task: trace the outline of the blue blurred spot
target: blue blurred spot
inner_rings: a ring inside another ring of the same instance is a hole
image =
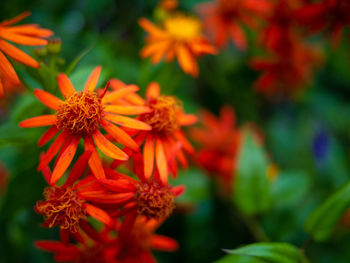
[[[320,131],[318,131],[315,136],[313,142],[313,152],[315,159],[318,164],[321,164],[325,162],[329,153],[330,147],[330,137],[328,133],[326,131],[322,130]]]

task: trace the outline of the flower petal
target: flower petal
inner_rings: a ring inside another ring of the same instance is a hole
[[[122,160],[126,160],[129,158],[127,154],[121,150],[107,139],[101,132],[97,130],[97,131],[92,134],[92,136],[98,148],[104,153],[108,156],[114,159]]]
[[[105,95],[102,99],[102,104],[105,104],[110,103],[128,95],[132,93],[134,93],[140,89],[135,85],[128,85],[127,87],[119,89],[110,93]]]
[[[34,127],[39,127],[44,126],[55,125],[56,123],[56,115],[41,115],[43,116],[39,116],[28,119],[23,121],[19,123],[19,126],[23,128]]]
[[[156,98],[160,96],[160,87],[158,83],[156,82],[152,82],[148,85],[146,93],[146,98],[149,99]]]
[[[154,158],[155,154],[154,145],[154,139],[152,135],[151,134],[146,138],[143,150],[144,169],[144,175],[146,179],[150,178],[152,174],[154,165]]]
[[[65,186],[71,185],[79,179],[83,173],[86,168],[88,164],[88,162],[92,154],[92,151],[85,151],[79,158],[74,165],[64,185]]]
[[[164,184],[162,185],[166,185],[168,178],[168,171],[167,162],[163,146],[163,144],[160,138],[156,138],[156,161],[159,174],[161,182]]]
[[[104,170],[102,165],[101,160],[98,154],[95,146],[91,138],[87,136],[84,136],[84,145],[85,151],[92,151],[92,153],[91,158],[90,158],[88,163],[92,172],[97,179],[105,178],[105,175]]]
[[[139,106],[121,105],[108,105],[103,109],[107,112],[113,113],[116,114],[131,115],[135,115],[147,113],[151,111],[152,110],[148,107],[144,106]]]
[[[195,60],[195,59],[189,50],[187,46],[182,45],[178,45],[176,49],[176,52],[178,60],[179,63],[184,72],[189,74],[193,76],[197,76],[198,74],[198,66],[196,61]]]
[[[69,145],[62,154],[57,162],[57,163],[53,171],[50,182],[50,185],[54,185],[62,176],[72,161],[76,152],[81,136],[73,136],[70,144]]]
[[[14,85],[18,85],[20,84],[20,80],[19,80],[17,75],[14,69],[11,64],[2,52],[0,50],[0,72],[3,77],[8,78]]]
[[[103,117],[108,120],[114,123],[124,127],[140,130],[151,130],[152,128],[151,126],[145,123],[138,120],[132,118],[119,115],[109,114],[108,113]]]
[[[54,137],[58,132],[59,131],[56,126],[52,126],[43,134],[38,143],[38,146],[41,147],[44,145]]]
[[[50,108],[54,110],[58,110],[58,109],[61,105],[64,102],[60,100],[60,99],[53,95],[43,90],[39,89],[35,89],[34,91],[34,95],[45,105]]]
[[[91,205],[87,203],[83,203],[85,204],[83,205],[86,212],[92,217],[105,224],[110,227],[114,226],[114,222],[112,218],[103,210],[95,206]]]
[[[56,139],[52,144],[46,153],[47,154],[44,154],[40,161],[38,168],[38,171],[40,171],[46,167],[51,161],[57,153],[61,147],[63,143],[67,138],[67,134],[64,132],[62,132]]]
[[[75,91],[74,87],[69,79],[64,73],[60,73],[57,78],[59,88],[63,96],[66,98],[75,93]]]
[[[100,122],[100,123],[107,132],[118,142],[128,147],[137,152],[140,150],[139,147],[133,139],[124,131],[118,127],[109,122],[102,119]]]
[[[16,47],[10,44],[5,41],[0,39],[0,50],[7,54],[7,55],[11,57],[19,62],[31,67],[38,68],[40,66],[38,62],[24,52],[19,49]]]
[[[97,84],[101,71],[101,66],[97,66],[92,72],[89,77],[85,85],[84,90],[85,91],[94,91],[95,88]]]

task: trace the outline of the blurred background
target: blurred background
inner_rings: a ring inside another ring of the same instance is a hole
[[[267,97],[254,91],[253,84],[260,74],[249,67],[249,60],[259,52],[258,47],[251,45],[255,37],[254,32],[247,30],[251,48],[244,52],[238,51],[232,44],[215,56],[206,56],[199,59],[200,73],[198,79],[184,74],[177,63],[161,63],[153,66],[148,59],[141,59],[139,53],[144,44],[145,33],[137,22],[140,17],[153,19],[158,0],[115,1],[107,0],[3,0],[0,4],[0,20],[11,18],[22,12],[29,10],[33,13],[23,23],[36,23],[55,32],[55,37],[62,39],[62,51],[60,55],[68,64],[80,55],[85,54],[70,77],[74,85],[81,87],[95,65],[102,65],[102,76],[99,83],[103,86],[109,78],[115,77],[125,82],[139,84],[142,95],[150,81],[158,81],[165,94],[173,94],[181,99],[187,112],[197,113],[204,108],[217,115],[223,104],[234,107],[238,127],[251,122],[258,127],[264,138],[264,148],[272,162],[278,167],[279,174],[272,188],[272,205],[269,211],[257,216],[270,240],[288,242],[300,247],[309,239],[303,229],[304,221],[314,208],[349,179],[350,113],[350,50],[348,42],[344,41],[337,49],[332,49],[329,43],[319,36],[312,37],[309,41],[319,44],[325,51],[323,63],[316,72],[315,77],[298,96],[289,99]],[[31,93],[19,96],[4,104],[0,113],[0,159],[9,175],[0,194],[0,262],[36,263],[52,262],[52,256],[33,247],[33,240],[58,239],[58,230],[39,227],[43,219],[32,210],[36,201],[41,199],[45,183],[41,175],[35,171],[40,151],[36,144],[43,129],[20,129],[17,122],[43,112],[44,108]],[[188,190],[180,199],[175,212],[158,231],[174,238],[180,243],[180,250],[174,253],[155,253],[159,262],[212,262],[224,256],[223,248],[231,249],[257,241],[229,200],[222,198],[218,185],[200,168],[193,164],[189,170],[181,171],[176,184],[184,183]],[[350,259],[350,223],[345,220],[337,228],[331,238],[322,243],[309,243],[306,253],[311,262],[324,263],[334,262],[347,263]],[[29,89],[42,87],[23,67],[19,67],[18,73],[27,83]],[[201,0],[184,0],[179,2],[179,9],[194,14],[194,8]]]

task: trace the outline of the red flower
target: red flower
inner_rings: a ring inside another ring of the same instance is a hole
[[[83,91],[76,91],[67,76],[62,73],[58,77],[58,85],[65,99],[64,101],[45,91],[37,89],[34,92],[40,101],[51,109],[55,110],[55,114],[39,116],[21,122],[20,127],[27,127],[51,126],[39,141],[39,146],[43,146],[58,133],[61,132],[48,150],[44,157],[39,164],[38,170],[42,169],[49,164],[58,152],[56,163],[50,183],[52,185],[56,183],[66,170],[72,161],[78,146],[80,139],[83,138],[85,150],[92,151],[92,155],[89,161],[89,165],[92,171],[97,178],[103,178],[105,177],[100,158],[95,145],[105,154],[113,159],[124,160],[128,160],[128,155],[108,140],[100,131],[103,128],[113,138],[122,144],[127,146],[135,151],[139,150],[138,146],[130,136],[115,124],[133,129],[149,130],[152,128],[149,125],[140,121],[123,115],[134,115],[135,111],[142,112],[149,112],[149,108],[143,107],[124,106],[114,102],[121,98],[137,91],[138,87],[131,85],[123,89],[106,94],[109,84],[99,95],[94,91],[102,68],[98,66],[93,70],[86,83]]]
[[[209,175],[216,177],[219,181],[226,193],[230,192],[232,188],[232,181],[236,168],[236,161],[240,143],[241,135],[239,130],[236,126],[235,128],[236,122],[234,111],[230,106],[226,106],[221,109],[219,118],[217,118],[211,113],[207,111],[203,111],[201,115],[201,122],[204,127],[195,127],[191,129],[190,133],[193,140],[199,143],[200,147],[195,155],[195,159],[198,164],[206,170],[208,171]]]
[[[91,176],[77,182],[76,181],[80,178],[86,167],[89,159],[91,155],[91,151],[87,151],[81,156],[73,167],[65,183],[61,186],[45,187],[44,194],[45,200],[37,202],[35,209],[37,213],[44,215],[45,219],[44,226],[51,228],[51,227],[60,226],[61,234],[66,235],[70,233],[76,233],[82,224],[86,224],[86,216],[89,215],[109,226],[113,226],[114,223],[112,219],[106,212],[99,208],[88,203],[84,198],[84,194],[89,193],[97,188],[91,185]],[[50,182],[52,175],[49,168],[46,166],[43,170],[43,175],[47,182]]]
[[[289,95],[294,95],[308,84],[312,80],[314,69],[318,67],[322,59],[321,53],[315,47],[311,47],[308,45],[300,43],[296,41],[290,50],[288,56],[284,56],[277,54],[271,54],[270,56],[263,58],[258,58],[252,59],[251,64],[253,69],[262,71],[262,73],[254,84],[257,90],[268,95],[278,95],[282,94]]]
[[[166,251],[171,252],[178,250],[178,243],[173,239],[162,235],[154,234],[155,230],[160,226],[161,222],[153,219],[149,220],[146,217],[129,215],[125,219],[122,223],[119,228],[118,245],[117,262],[122,263],[134,263],[138,262],[149,263],[157,263],[150,250]]]
[[[245,50],[247,47],[247,39],[242,25],[247,25],[252,28],[256,28],[256,18],[260,18],[265,16],[269,13],[272,6],[270,2],[266,0],[216,0],[212,2],[203,3],[198,6],[198,10],[204,19],[204,26],[213,38],[216,45],[220,47],[226,46],[230,38],[236,46],[241,50]]]
[[[342,35],[346,27],[350,26],[350,19],[349,15],[350,9],[350,2],[347,0],[325,0],[319,3],[315,3],[307,4],[296,11],[295,15],[298,22],[305,26],[309,28],[312,33],[316,33],[322,30],[327,29],[331,32],[332,36],[332,42],[333,46],[337,46],[340,43]]]
[[[156,171],[152,178],[146,178],[144,174],[142,155],[136,152],[133,156],[133,160],[134,172],[136,173],[138,180],[126,175],[120,173],[108,168],[105,168],[107,179],[101,179],[97,181],[107,189],[96,193],[97,198],[92,198],[89,200],[107,204],[112,202],[114,207],[109,207],[110,215],[125,215],[136,214],[144,216],[149,219],[164,220],[170,215],[175,207],[174,201],[176,197],[183,193],[185,189],[182,185],[173,187],[168,184],[164,185],[161,181],[158,172]],[[85,198],[90,198],[89,196],[85,196]]]

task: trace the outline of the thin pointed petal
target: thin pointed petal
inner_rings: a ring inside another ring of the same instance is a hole
[[[150,178],[152,174],[154,165],[154,158],[155,154],[154,145],[154,140],[152,135],[149,135],[146,139],[143,151],[144,167],[144,175],[146,179]]]
[[[158,138],[156,140],[156,161],[159,174],[161,181],[163,184],[164,186],[167,182],[168,176],[168,171],[167,162],[166,158],[162,141]]]
[[[114,226],[114,222],[112,218],[103,210],[99,208],[94,206],[87,203],[85,203],[84,206],[86,212],[92,217],[105,224],[110,227]]]
[[[59,88],[63,96],[66,98],[70,96],[75,93],[75,91],[74,87],[69,79],[64,73],[60,73],[57,78]]]
[[[43,90],[37,89],[35,89],[34,92],[35,96],[45,105],[50,108],[54,110],[58,110],[62,103],[62,102],[60,99],[53,95]]]
[[[97,130],[96,132],[92,134],[92,136],[98,148],[104,153],[108,156],[114,159],[122,160],[126,160],[128,159],[128,155],[108,140],[102,133]]]
[[[97,66],[90,75],[85,85],[84,90],[85,91],[94,91],[95,88],[97,84],[101,71],[101,66]]]
[[[43,116],[39,116],[28,119],[23,121],[19,123],[19,126],[23,128],[34,127],[39,127],[44,126],[55,125],[56,123],[56,115],[41,115]]]
[[[151,130],[152,128],[151,126],[146,123],[143,122],[132,118],[119,115],[109,114],[108,113],[103,117],[108,120],[114,123],[124,127],[140,130]]]

